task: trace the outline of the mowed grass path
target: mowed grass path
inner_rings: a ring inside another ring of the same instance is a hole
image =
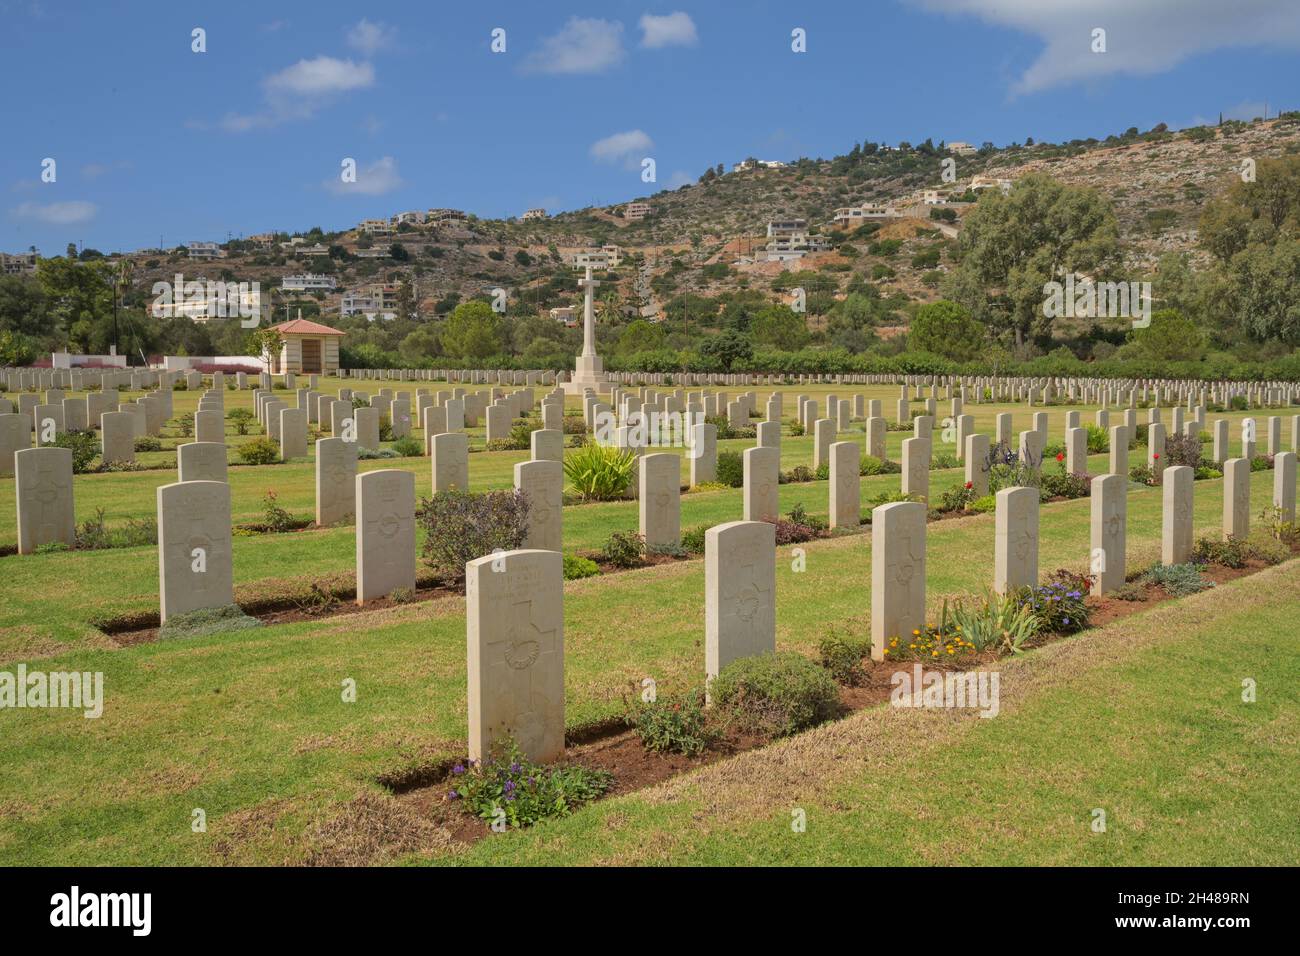
[[[464,601],[449,598],[365,615],[296,623],[219,637],[112,649],[64,649],[30,665],[48,671],[103,671],[106,709],[98,721],[60,710],[14,710],[0,713],[6,731],[0,739],[0,863],[120,863],[281,862],[302,859],[315,826],[347,812],[355,799],[380,796],[379,776],[428,767],[463,752],[466,729]],[[697,560],[565,584],[567,723],[575,727],[616,716],[628,683],[652,675],[665,690],[699,682],[703,667],[703,563]],[[806,572],[795,574],[785,548],[778,562],[778,647],[812,654],[827,631],[843,626],[866,633],[870,603],[870,537],[856,534],[808,544]],[[927,571],[930,604],[935,609],[945,597],[979,592],[992,581],[992,515],[935,523],[928,530]],[[1041,569],[1084,565],[1088,551],[1088,500],[1047,505],[1042,524]],[[1160,494],[1152,488],[1129,495],[1129,556],[1134,566],[1156,558],[1160,526]],[[48,555],[45,561],[77,561],[82,580],[110,595],[123,587],[122,553]],[[1218,533],[1222,482],[1197,483],[1196,522],[1200,533]],[[14,581],[37,563],[6,558],[8,587],[17,595],[39,586],[39,579]],[[39,627],[42,605],[32,600],[18,617],[24,627]],[[301,574],[301,556],[285,550],[279,574]],[[192,809],[207,811],[208,833],[191,833]],[[357,702],[343,703],[340,690],[345,679],[357,682]],[[1255,481],[1253,507],[1257,511],[1269,498],[1266,482]],[[274,542],[291,550],[313,535],[289,535]],[[36,630],[17,644],[46,651]],[[1261,636],[1278,655],[1277,632]],[[350,562],[350,536],[336,539]],[[135,586],[144,600],[145,577],[137,571]]]

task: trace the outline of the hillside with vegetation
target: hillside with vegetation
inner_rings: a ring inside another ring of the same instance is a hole
[[[621,251],[620,265],[597,274],[598,339],[609,366],[663,371],[735,368],[822,371],[876,368],[1003,368],[1105,374],[1171,373],[1171,361],[1188,374],[1231,375],[1244,367],[1300,378],[1294,352],[1300,341],[1300,114],[1173,131],[1163,127],[1065,143],[986,144],[970,155],[950,156],[943,143],[856,144],[844,155],[736,172],[719,162],[689,185],[640,197],[652,211],[641,221],[623,218],[626,204],[566,212],[543,219],[401,224],[390,237],[310,229],[261,241],[231,240],[218,261],[191,261],[185,248],[104,255],[90,248],[41,260],[37,274],[0,279],[0,365],[31,362],[54,350],[101,354],[116,340],[131,356],[242,354],[251,347],[250,332],[233,319],[157,318],[149,312],[155,283],[197,279],[260,283],[266,323],[302,314],[345,330],[345,365],[570,367],[581,330],[552,317],[551,309],[580,305],[571,253],[613,244]],[[1152,328],[1135,331],[1128,319],[1051,320],[1042,313],[1043,283],[1070,272],[1104,281],[1151,281]],[[945,187],[954,205],[841,231],[831,228],[836,208],[871,202],[894,202],[920,188]],[[794,263],[754,261],[769,220],[801,218],[830,245]],[[376,283],[394,290],[391,318],[339,315],[340,292]],[[335,293],[282,293],[282,277],[303,272],[334,277]],[[1012,182],[1009,193],[965,187],[975,175]],[[487,305],[503,289],[504,314]],[[942,178],[947,158],[957,181]],[[806,311],[793,310],[800,289]]]

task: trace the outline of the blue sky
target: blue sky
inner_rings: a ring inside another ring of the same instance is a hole
[[[863,0],[855,2],[684,2],[355,4],[322,0],[300,3],[71,2],[0,0],[0,65],[6,93],[0,105],[0,250],[59,254],[70,240],[109,252],[278,229],[339,228],[409,208],[456,207],[485,216],[513,216],[534,205],[553,210],[612,203],[692,180],[717,162],[836,155],[861,140],[1057,141],[1167,123],[1175,128],[1217,118],[1300,108],[1300,5],[1293,0]],[[639,180],[643,156],[656,160],[657,184]],[[357,161],[357,183],[339,181],[344,158]],[[807,52],[791,51],[794,28],[806,30]],[[1096,27],[1106,29],[1106,53],[1090,50]],[[206,53],[191,51],[195,27],[206,30]],[[493,29],[505,29],[505,53],[490,50]],[[55,182],[41,181],[45,158],[55,159]]]

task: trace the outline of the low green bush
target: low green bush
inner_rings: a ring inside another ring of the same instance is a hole
[[[705,550],[705,535],[711,526],[703,523],[683,531],[681,537],[681,547],[690,554],[703,554]]]
[[[625,718],[629,726],[633,728],[646,749],[660,753],[675,753],[691,756],[702,754],[720,736],[721,730],[706,708],[703,693],[696,690],[684,694],[658,697],[652,701],[637,700],[628,706]]]
[[[1245,543],[1238,538],[1228,538],[1224,540],[1203,537],[1198,539],[1193,549],[1192,561],[1199,564],[1219,564],[1229,568],[1238,569],[1245,566],[1247,558]]]
[[[268,437],[257,437],[237,447],[237,455],[243,463],[253,465],[262,465],[279,463],[281,459],[280,449],[277,443]]]
[[[710,696],[719,711],[732,717],[746,730],[770,736],[788,736],[835,716],[839,706],[838,687],[831,673],[815,662],[795,652],[778,652],[739,659],[726,666],[710,684]]]
[[[1204,578],[1201,567],[1193,562],[1171,565],[1156,564],[1144,573],[1138,580],[1142,583],[1161,587],[1172,596],[1177,597],[1188,595],[1214,587],[1214,582]]]
[[[587,558],[566,553],[563,557],[563,571],[565,580],[574,580],[593,576],[599,574],[599,566],[593,561]]]
[[[464,580],[466,562],[491,554],[495,550],[509,551],[522,547],[528,526],[529,505],[526,495],[516,490],[501,490],[479,493],[451,489],[437,492],[429,499],[423,499],[415,517],[425,532],[422,556],[441,576],[453,581]]]
[[[391,450],[401,457],[420,457],[423,453],[423,448],[419,440],[408,435],[395,440],[391,446]]]
[[[99,441],[93,432],[88,430],[72,430],[57,434],[52,445],[56,447],[69,448],[72,453],[72,465],[74,474],[81,474],[91,471],[91,464],[99,453]]]
[[[511,828],[524,828],[546,819],[567,816],[582,805],[603,795],[612,787],[613,777],[609,772],[573,766],[549,769],[526,760],[514,742],[509,742],[480,764],[470,760],[456,764],[452,770],[453,787],[447,795],[471,815],[489,822],[502,820]]]
[[[602,559],[615,567],[626,568],[638,567],[643,564],[646,551],[645,542],[641,535],[635,532],[616,532],[611,534],[601,553]]]
[[[730,487],[743,487],[744,480],[743,458],[739,452],[727,450],[718,453],[717,458],[715,477],[716,481]]]
[[[133,447],[136,452],[156,452],[162,450],[162,444],[158,437],[145,435],[134,438]]]
[[[819,650],[822,667],[826,669],[838,683],[850,686],[858,686],[866,676],[865,660],[870,656],[872,644],[870,638],[856,638],[848,636],[830,636],[820,641]]]

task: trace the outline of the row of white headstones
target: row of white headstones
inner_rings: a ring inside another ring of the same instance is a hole
[[[532,759],[549,760],[563,750],[563,658],[562,465],[558,459],[535,459],[515,465],[515,483],[532,504],[525,546],[473,560],[466,567],[470,753],[478,759],[502,736],[512,736]],[[779,447],[756,447],[745,450],[744,519],[713,527],[705,536],[706,677],[714,676],[734,659],[775,651],[775,515]],[[189,611],[234,603],[230,489],[224,478],[224,445],[197,442],[179,447],[182,480],[156,489],[161,619]],[[356,441],[328,437],[317,442],[318,499],[328,498],[327,488],[348,489],[356,520],[357,602],[364,603],[416,585],[415,474],[395,468],[356,474]],[[885,504],[872,511],[872,655],[881,660],[889,639],[925,627],[925,545],[927,506],[920,501]],[[15,452],[20,539],[24,552],[47,540],[72,540],[72,452],[62,448],[30,448]],[[994,590],[1001,593],[1038,583],[1039,490],[1031,487],[1006,488],[996,494]],[[1098,594],[1124,583],[1128,478],[1116,473],[1094,477],[1091,486],[1091,569]],[[674,453],[643,454],[638,461],[640,526],[650,548],[677,545],[680,526],[680,458]],[[1186,562],[1192,550],[1192,469],[1181,465],[1163,470],[1162,563]],[[835,441],[829,448],[831,522],[856,528],[860,522],[859,445]],[[1224,463],[1223,534],[1238,539],[1249,533],[1250,461],[1240,457]],[[1276,454],[1273,503],[1284,521],[1295,522],[1296,455]],[[463,433],[433,436],[435,483],[442,444],[459,452],[455,487],[468,488],[468,456]],[[967,435],[967,473],[975,475],[989,436]],[[1127,426],[1113,427],[1113,446],[1127,450]],[[221,478],[205,474],[219,466]]]

